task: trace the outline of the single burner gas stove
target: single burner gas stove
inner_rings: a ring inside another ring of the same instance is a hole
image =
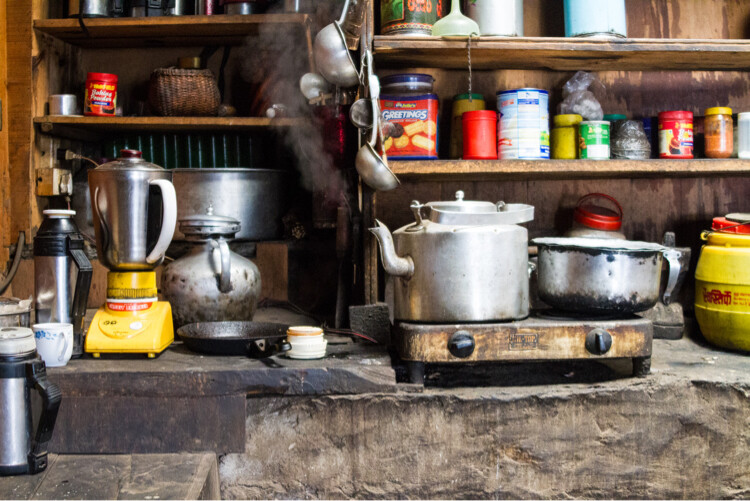
[[[620,359],[633,359],[633,376],[642,377],[649,373],[652,353],[653,325],[650,320],[635,316],[617,317],[586,317],[548,310],[539,310],[524,320],[493,323],[428,324],[397,322],[394,327],[394,342],[401,359],[407,362],[410,383],[424,383],[424,368],[426,363],[458,363],[500,361],[515,362]]]

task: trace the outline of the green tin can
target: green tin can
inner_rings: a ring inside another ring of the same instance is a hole
[[[610,122],[606,121],[585,121],[580,123],[579,128],[579,159],[604,160],[610,159]]]
[[[430,36],[433,26],[437,20],[443,17],[445,0],[380,0],[381,18],[381,35],[419,35]]]

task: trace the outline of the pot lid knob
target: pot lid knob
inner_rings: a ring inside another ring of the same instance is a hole
[[[465,194],[462,190],[458,190],[455,195],[456,200],[459,201],[463,201],[464,199]]]

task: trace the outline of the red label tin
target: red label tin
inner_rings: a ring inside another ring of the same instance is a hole
[[[84,115],[89,116],[115,116],[116,110],[117,85],[118,79],[117,75],[104,73],[88,73],[87,77],[85,94],[84,99]]]
[[[381,96],[381,109],[383,120],[397,124],[396,133],[385,140],[384,149],[388,158],[393,160],[404,159],[437,159],[438,135],[438,97],[434,93],[418,96]]]
[[[687,159],[693,159],[693,113],[688,111],[669,111],[659,113],[659,142],[660,158]]]

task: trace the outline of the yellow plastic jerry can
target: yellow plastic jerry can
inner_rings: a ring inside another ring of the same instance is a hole
[[[726,217],[714,218],[711,232],[704,232],[701,236],[706,242],[701,251],[696,270],[695,305],[695,315],[703,335],[709,342],[722,347],[735,350],[750,351],[750,214],[731,214]]]

